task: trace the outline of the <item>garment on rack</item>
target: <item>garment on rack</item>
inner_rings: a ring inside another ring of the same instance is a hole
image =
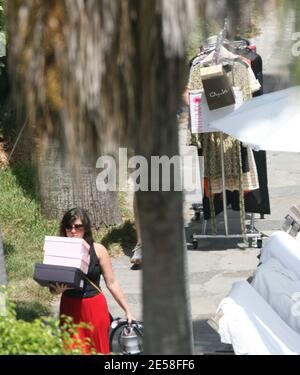
[[[249,192],[245,197],[245,206],[246,212],[263,214],[267,215],[271,213],[269,193],[268,185],[267,164],[267,156],[265,151],[254,151],[254,155],[256,164],[259,181],[259,189]],[[263,95],[263,62],[261,56],[248,48],[236,50],[236,53],[241,55],[245,57],[251,61],[251,66],[253,71],[261,86],[261,89],[253,94],[253,97]],[[237,209],[237,206],[234,207]]]
[[[222,172],[220,162],[220,132],[214,132],[209,134],[192,134],[193,138],[190,143],[202,149],[202,156],[204,156],[205,168],[205,176],[209,178],[212,187],[211,190],[212,194],[222,192]],[[223,133],[224,145],[224,158],[226,181],[226,188],[231,191],[239,190],[240,170],[239,166],[241,157],[240,142]],[[243,95],[243,101],[248,100],[253,96],[249,84],[249,78],[247,74],[247,67],[238,61],[233,63],[232,72],[228,73],[228,76],[234,85],[241,88]],[[195,66],[191,71],[189,86],[190,90],[202,89],[202,84],[200,74],[200,66]],[[253,183],[253,177],[255,174],[255,168],[248,171],[249,176],[245,176],[244,183],[244,188],[247,192],[258,188],[258,177]],[[212,113],[208,119],[211,120],[214,112],[217,114],[219,111],[210,111]],[[252,160],[252,151],[249,151],[249,155]]]
[[[246,212],[251,213],[255,213],[267,215],[271,213],[268,186],[267,166],[266,151],[253,151],[258,176],[259,184],[259,188],[255,190],[247,192],[246,191],[244,199],[245,201],[245,208]],[[233,210],[239,210],[239,206],[238,197],[239,196],[238,192],[232,192],[233,196],[231,200],[231,206]]]
[[[242,169],[243,173],[246,173],[250,171],[249,163],[248,158],[248,148],[242,145],[241,150],[242,165]]]
[[[243,101],[251,100],[253,92],[260,86],[257,86],[257,82],[251,86],[251,82],[249,72],[249,65],[245,63],[242,59],[228,51],[222,47],[221,52],[225,55],[227,59],[232,58],[232,68],[227,74],[231,84],[234,87],[240,87],[243,92]],[[192,66],[190,70],[188,88],[190,91],[197,90],[202,90],[203,88],[201,77],[201,69],[204,63],[208,63],[211,61],[213,54],[212,52],[205,60],[201,55],[201,63]],[[187,139],[187,143],[201,148],[201,135],[191,133],[189,128]]]
[[[241,143],[228,135],[215,132],[212,133],[198,134],[192,134],[191,139],[191,144],[196,145],[201,151],[201,155],[204,156],[204,172],[208,188],[206,196],[204,197],[204,213],[205,218],[211,217],[212,221],[212,229],[216,232],[216,221],[215,214],[219,207],[218,203],[223,204],[222,198],[223,186],[221,162],[221,149],[220,151],[221,140],[223,137],[224,151],[225,183],[225,188],[229,191],[237,191],[239,196],[238,202],[241,213],[241,225],[244,236],[246,232],[245,223],[244,190],[248,191],[258,188],[258,178],[255,170],[249,168],[249,172],[243,174],[242,168],[241,147]],[[228,77],[232,86],[240,87],[242,91],[244,101],[251,99],[252,92],[248,70],[249,66],[245,62],[228,52],[225,56],[233,56],[234,60],[227,72]],[[189,90],[202,90],[202,83],[200,71],[202,64],[193,65],[190,71]],[[217,200],[217,207],[215,207],[215,198],[216,194],[222,201]],[[256,175],[256,181],[253,182],[252,177]],[[251,157],[252,150],[248,153]],[[205,201],[207,197],[209,205]],[[249,163],[252,167],[254,163]]]
[[[250,190],[245,193],[244,202],[246,212],[264,214],[270,214],[270,203],[268,187],[267,165],[266,152],[264,151],[253,151],[259,183],[259,189]],[[245,56],[247,60],[251,62],[251,66],[254,74],[258,81],[260,82],[261,86],[260,90],[252,94],[252,96],[263,95],[263,66],[262,59],[259,55],[248,48],[241,49],[235,50],[234,49],[235,55],[241,55]],[[240,210],[239,193],[237,190],[232,192],[227,192],[227,201],[233,210]],[[214,206],[216,215],[220,214],[223,210],[223,205],[222,194],[216,194],[214,198]],[[194,134],[188,134],[188,143],[195,145],[199,148],[201,148],[201,141],[199,136]],[[206,220],[211,217],[209,199],[205,196],[203,201],[204,209],[204,216]],[[247,171],[245,168],[245,157],[242,157],[242,164],[243,172]],[[242,148],[242,155],[244,149]]]
[[[239,49],[235,50],[235,53],[246,58],[250,61],[252,70],[256,78],[259,82],[261,86],[261,87],[258,91],[253,94],[253,97],[259,96],[263,94],[263,62],[261,56],[249,48],[242,48],[244,49]]]

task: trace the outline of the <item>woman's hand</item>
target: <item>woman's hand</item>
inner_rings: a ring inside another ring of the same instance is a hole
[[[55,283],[56,284],[52,284],[48,285],[50,286],[51,293],[52,292],[55,294],[60,295],[58,294],[62,294],[67,290],[73,289],[69,287],[65,284]]]
[[[132,315],[130,311],[129,310],[126,314],[127,320],[129,325],[130,324],[131,324],[133,320],[136,320],[134,316]]]

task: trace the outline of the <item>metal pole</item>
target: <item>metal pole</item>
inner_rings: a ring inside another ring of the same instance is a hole
[[[255,215],[253,212],[251,215],[250,233],[254,233],[255,231]]]
[[[222,177],[223,197],[224,219],[225,231],[226,236],[228,236],[229,235],[228,218],[227,201],[226,192],[225,170],[224,161],[224,147],[223,138],[223,134],[221,131],[220,135],[221,149],[221,159]]]
[[[223,235],[198,235],[194,234],[193,237],[193,239],[210,239],[223,238],[221,239],[228,238],[234,239],[239,238],[243,238],[243,234],[239,234]],[[247,238],[256,239],[260,239],[262,238],[262,234],[260,233],[247,233]]]

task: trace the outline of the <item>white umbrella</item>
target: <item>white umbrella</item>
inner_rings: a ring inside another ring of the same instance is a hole
[[[298,86],[257,97],[247,102],[234,112],[220,120],[211,122],[210,126],[219,130],[249,145],[257,150],[289,152],[300,152],[300,86]]]

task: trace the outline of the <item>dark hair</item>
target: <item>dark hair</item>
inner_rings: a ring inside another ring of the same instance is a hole
[[[74,223],[76,219],[80,219],[84,227],[84,240],[90,245],[92,245],[94,241],[93,238],[90,219],[89,218],[87,213],[84,209],[80,208],[74,208],[70,210],[64,215],[64,216],[61,222],[59,232],[61,237],[66,237],[66,228],[69,227]]]

